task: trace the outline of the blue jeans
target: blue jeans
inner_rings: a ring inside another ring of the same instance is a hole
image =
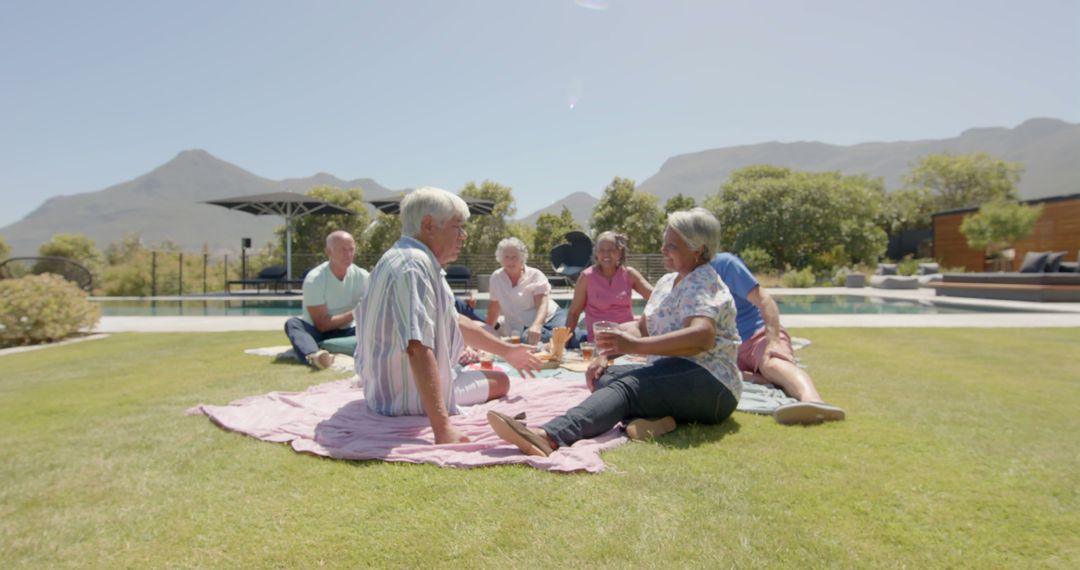
[[[559,308],[554,314],[543,326],[541,332],[541,337],[540,342],[549,342],[554,328],[565,326],[567,313],[565,309]],[[528,326],[521,329],[518,333],[523,340],[528,336]],[[569,348],[576,348],[572,346]]]
[[[284,329],[296,354],[307,364],[306,358],[319,350],[318,343],[329,339],[355,335],[355,327],[351,326],[347,328],[321,332],[317,328],[298,317],[292,317],[286,323]]]
[[[622,421],[638,418],[673,416],[677,422],[720,423],[732,414],[737,404],[736,398],[721,382],[705,369],[688,360],[674,357],[665,357],[649,365],[622,365],[609,367],[598,380],[596,390],[580,404],[541,427],[560,447],[571,445],[580,439],[591,438],[606,432]]]
[[[481,318],[469,304],[463,300],[455,298],[455,308],[458,313],[465,316],[474,321],[485,322],[485,319]]]

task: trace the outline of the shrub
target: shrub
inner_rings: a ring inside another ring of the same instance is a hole
[[[917,274],[918,265],[918,261],[908,258],[900,260],[897,264],[897,274],[904,276],[909,276]]]
[[[807,267],[803,269],[796,271],[789,268],[781,278],[782,285],[787,288],[804,288],[813,287],[816,283],[816,278],[812,268]]]
[[[100,317],[100,307],[88,300],[86,293],[74,284],[54,274],[41,274],[0,281],[0,346],[13,346],[55,341],[96,325]]]
[[[850,268],[845,266],[837,268],[831,277],[831,281],[834,286],[841,287],[846,286],[847,277],[857,272]]]
[[[136,262],[122,264],[108,267],[105,272],[104,285],[104,294],[110,296],[147,296],[151,294],[152,288],[149,271]]]
[[[922,263],[927,263],[934,262],[934,260],[930,258],[913,258],[909,256],[897,261],[897,274],[904,276],[908,276],[917,275],[919,265]]]
[[[768,252],[761,248],[750,246],[739,252],[739,256],[746,265],[754,272],[766,272],[772,268],[773,258]]]
[[[831,279],[834,268],[846,266],[850,262],[850,258],[843,245],[838,245],[825,252],[821,252],[813,255],[811,259],[811,267],[820,274],[825,275]]]

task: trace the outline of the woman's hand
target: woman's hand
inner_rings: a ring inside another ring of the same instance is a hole
[[[606,356],[615,356],[615,355],[636,353],[636,340],[624,331],[611,331],[595,332],[595,343],[597,351]]]
[[[606,358],[602,357],[597,357],[591,361],[585,374],[586,384],[590,392],[595,391],[597,380],[601,377],[608,366]]]
[[[527,340],[526,344],[535,345],[539,343],[541,339],[542,327],[534,324],[533,326],[530,326],[527,332]]]

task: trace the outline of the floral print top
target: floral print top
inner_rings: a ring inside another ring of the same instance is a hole
[[[741,342],[736,327],[736,310],[733,297],[714,269],[708,263],[698,266],[676,285],[675,280],[677,273],[669,273],[659,279],[644,310],[647,330],[650,336],[656,336],[683,329],[688,318],[699,316],[715,320],[716,342],[711,349],[692,356],[682,357],[695,363],[708,371],[722,383],[738,400],[741,396],[741,376],[736,366],[738,346]],[[649,356],[649,363],[665,357]]]

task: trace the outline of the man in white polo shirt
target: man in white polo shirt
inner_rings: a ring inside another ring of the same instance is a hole
[[[465,224],[469,216],[468,206],[458,195],[435,188],[421,188],[410,193],[400,202],[402,236],[382,257],[372,271],[369,292],[357,310],[357,334],[356,369],[364,388],[366,403],[371,410],[382,415],[428,415],[437,444],[469,441],[450,421],[450,416],[458,413],[458,406],[477,404],[503,396],[509,392],[509,380],[505,372],[494,370],[460,370],[457,360],[466,345],[502,356],[509,364],[526,374],[539,369],[542,363],[523,345],[513,345],[486,332],[481,324],[456,313],[453,293],[441,273],[442,267],[456,259],[467,236]]]
[[[285,331],[297,355],[310,365],[320,369],[328,368],[333,362],[332,354],[319,348],[319,343],[334,338],[354,335],[353,310],[367,293],[369,272],[353,264],[356,248],[354,238],[346,231],[335,231],[327,237],[325,250],[328,260],[308,272],[303,282],[303,316],[291,318],[286,322]]]

